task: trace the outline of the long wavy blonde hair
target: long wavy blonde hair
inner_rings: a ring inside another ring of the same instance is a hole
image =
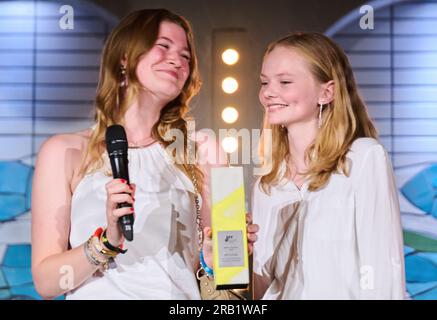
[[[123,124],[126,111],[140,90],[141,86],[136,75],[136,69],[141,56],[149,51],[156,42],[161,22],[166,21],[174,23],[182,27],[185,31],[191,58],[189,65],[189,76],[179,96],[167,104],[161,111],[159,120],[153,127],[151,135],[165,147],[173,143],[177,137],[169,138],[165,134],[172,129],[178,129],[184,133],[184,153],[180,152],[181,148],[175,148],[173,155],[176,165],[191,178],[191,170],[189,166],[187,149],[188,144],[187,119],[186,115],[189,110],[188,104],[192,97],[198,93],[201,84],[199,75],[192,30],[188,21],[182,17],[163,9],[136,11],[123,18],[110,34],[105,44],[102,55],[99,80],[96,96],[95,107],[95,127],[91,135],[90,139],[81,169],[81,174],[86,174],[101,168],[104,164],[102,155],[105,150],[105,132],[107,127],[113,124]],[[126,74],[128,82],[128,87],[120,87],[121,77],[121,60],[127,59]],[[194,170],[200,189],[202,178],[201,171],[196,165]]]
[[[334,42],[323,34],[317,33],[293,33],[270,44],[266,50],[264,57],[279,46],[295,50],[305,58],[309,64],[311,72],[316,80],[320,83],[326,83],[332,79],[334,83],[334,97],[332,102],[324,106],[322,115],[323,123],[315,139],[305,152],[305,159],[308,164],[306,175],[309,180],[309,190],[314,191],[319,189],[327,184],[331,174],[341,172],[348,176],[350,169],[346,160],[346,155],[353,141],[361,137],[371,137],[377,139],[377,131],[368,114],[366,106],[359,94],[350,63],[343,50]],[[263,127],[263,136],[268,132],[264,129],[271,129],[272,137],[271,144],[260,143],[259,153],[264,167],[272,169],[261,176],[260,185],[264,193],[270,193],[270,187],[281,183],[282,177],[289,177],[291,173],[287,165],[284,173],[280,171],[283,161],[293,160],[289,148],[287,132],[278,125],[270,125],[265,113]],[[268,141],[261,137],[261,141]]]

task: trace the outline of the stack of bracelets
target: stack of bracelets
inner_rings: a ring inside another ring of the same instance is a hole
[[[116,247],[110,244],[106,236],[106,229],[98,228],[95,232],[87,241],[84,246],[85,254],[88,260],[92,265],[101,267],[105,271],[115,266],[114,258],[119,254],[123,254],[127,252],[127,250],[123,250],[123,245]]]

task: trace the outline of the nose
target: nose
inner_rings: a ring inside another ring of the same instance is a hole
[[[179,54],[175,52],[171,53],[169,53],[167,59],[168,63],[172,65],[176,68],[180,68],[182,65],[182,63],[181,58]]]
[[[264,98],[265,99],[276,98],[277,96],[277,94],[272,86],[267,84],[261,88],[261,93]]]

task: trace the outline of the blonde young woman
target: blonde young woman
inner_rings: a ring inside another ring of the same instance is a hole
[[[256,298],[271,299],[403,299],[405,290],[403,245],[397,192],[389,157],[377,138],[377,134],[358,91],[349,62],[342,49],[324,35],[315,33],[294,33],[273,43],[266,50],[262,66],[259,98],[265,110],[264,130],[271,129],[273,145],[261,145],[261,154],[272,155],[264,158],[264,166],[272,168],[256,181],[253,197],[253,219],[261,228],[254,249],[254,289]]]
[[[201,152],[198,166],[192,167],[187,160],[188,136],[186,118],[189,100],[199,91],[200,83],[191,27],[185,19],[166,10],[139,10],[125,17],[112,32],[106,42],[102,57],[100,78],[96,101],[96,122],[93,128],[75,133],[54,136],[44,143],[38,156],[33,188],[32,211],[32,272],[37,291],[46,299],[66,294],[68,299],[200,299],[196,276],[199,259],[197,244],[196,208],[193,195],[197,188],[204,200],[200,212],[204,227],[209,226],[209,167],[220,164],[222,159],[211,159]],[[125,126],[129,147],[128,154],[131,185],[119,179],[112,179],[104,142],[106,128],[115,123]],[[135,212],[134,237],[133,242],[125,242],[117,221],[120,216]],[[169,131],[176,128],[184,135],[183,152],[169,153],[165,150],[174,140]],[[211,261],[211,247],[206,245],[204,255],[207,263]],[[129,202],[134,208],[117,208],[117,203]],[[200,146],[202,136],[198,134],[195,138]],[[249,232],[249,239],[256,237]]]

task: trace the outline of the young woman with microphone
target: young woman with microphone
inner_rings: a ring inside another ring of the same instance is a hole
[[[200,83],[191,27],[185,19],[166,10],[139,10],[125,17],[111,33],[103,50],[99,83],[97,92],[95,124],[92,129],[75,133],[54,136],[44,143],[39,153],[34,177],[32,207],[32,271],[36,289],[45,299],[67,294],[67,299],[200,299],[196,275],[199,258],[197,243],[196,211],[200,214],[204,227],[209,226],[209,167],[220,164],[220,159],[211,159],[201,152],[199,162],[204,165],[192,165],[187,161],[188,135],[186,116],[189,100],[199,91]],[[113,179],[105,144],[105,130],[112,124],[122,124],[127,134],[130,184],[120,179]],[[134,237],[132,242],[125,241],[118,223],[120,216],[135,214]],[[185,139],[180,149],[170,156],[165,149],[173,143],[171,129],[182,133]],[[200,192],[201,211],[196,210],[193,194]],[[254,240],[256,226],[249,226],[248,241]],[[207,245],[204,254],[206,260],[210,261],[211,251]],[[130,203],[132,207],[117,208],[120,203]]]

